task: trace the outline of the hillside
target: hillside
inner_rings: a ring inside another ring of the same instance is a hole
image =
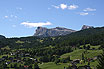
[[[2,39],[6,37],[2,35],[1,36],[0,34],[0,39]]]
[[[35,36],[28,37],[14,38],[9,38],[2,40],[4,41],[0,40],[1,41],[0,45],[2,42],[2,45],[6,46],[7,45],[12,48],[17,48],[15,47],[24,48],[38,47],[36,46],[40,47],[39,46],[41,47],[46,46],[51,46],[49,45],[54,46],[73,46],[87,44],[96,45],[103,44],[104,42],[104,27],[100,27],[102,28],[92,28],[79,31],[72,33],[68,35],[63,36],[49,37],[43,37],[45,38],[41,37],[43,38],[39,37],[35,37]]]
[[[43,69],[50,69],[54,68],[55,69],[60,68],[60,69],[64,67],[69,67],[67,66],[73,65],[74,60],[78,59],[77,67],[88,65],[90,64],[90,67],[96,67],[97,63],[98,65],[97,59],[95,60],[94,58],[99,58],[99,57],[102,52],[103,47],[104,49],[104,27],[100,27],[102,28],[93,28],[85,29],[80,31],[74,32],[70,34],[64,36],[48,37],[38,37],[34,36],[28,37],[14,38],[10,38],[0,39],[0,67],[1,69],[5,67],[13,68],[18,67],[16,68],[24,67],[25,65],[31,68],[36,66],[39,69],[38,67],[42,68]],[[90,63],[89,60],[89,59],[91,59]],[[6,63],[7,65],[3,64]]]

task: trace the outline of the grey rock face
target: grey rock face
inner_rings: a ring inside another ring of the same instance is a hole
[[[34,36],[41,36],[45,37],[52,36],[58,36],[65,35],[69,34],[73,32],[77,32],[74,30],[68,29],[66,28],[58,27],[50,29],[48,29],[44,27],[38,27],[36,30],[36,34],[35,32]]]
[[[92,28],[95,28],[93,26],[83,25],[82,29],[81,30]]]

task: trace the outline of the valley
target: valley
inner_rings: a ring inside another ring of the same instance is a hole
[[[67,35],[62,36],[40,37],[32,36],[28,37],[14,38],[1,38],[0,41],[0,69],[4,68],[11,69],[28,69],[48,69],[68,69],[72,68],[71,69],[75,68],[79,69],[83,69],[87,67],[92,69],[97,68],[97,67],[99,64],[99,58],[100,60],[102,53],[103,55],[104,41],[104,27],[100,27],[96,28],[91,28],[83,30],[78,31]]]

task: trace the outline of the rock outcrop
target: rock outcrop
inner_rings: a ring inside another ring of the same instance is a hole
[[[48,37],[51,36],[60,36],[69,34],[73,32],[77,32],[74,30],[61,27],[52,28],[50,29],[43,27],[39,27],[36,29],[36,33],[33,35],[36,36]]]
[[[95,28],[93,26],[83,25],[82,29],[81,30],[92,28]]]

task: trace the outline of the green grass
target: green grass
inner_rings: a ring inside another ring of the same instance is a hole
[[[83,55],[88,58],[93,58],[99,55],[104,51],[100,50],[89,50],[88,49],[86,53],[85,50],[86,51],[85,49],[81,49],[77,50],[72,51],[74,52],[63,54],[60,58],[60,59],[64,58],[68,58],[66,57],[70,56],[71,60],[77,59],[81,59],[82,52],[83,53],[85,52],[85,54]],[[98,63],[96,59],[95,61],[90,63],[90,65],[92,68],[92,69],[97,66]],[[80,64],[80,63],[76,65],[79,66],[83,66],[89,64],[87,62],[85,63]],[[97,47],[95,48],[97,49]],[[93,46],[92,45],[92,47],[93,47]],[[95,46],[94,45],[94,47],[95,47]]]
[[[94,67],[96,67],[98,63],[97,61],[93,61],[95,62],[90,62],[90,65],[92,69],[94,69]],[[77,64],[77,66],[81,66],[88,65],[88,62],[81,64]]]
[[[60,63],[57,65],[53,62],[49,62],[47,63],[39,64],[39,67],[42,69],[64,69],[64,65],[66,67],[68,67],[69,63]],[[78,49],[80,50],[76,50],[70,53],[63,54],[60,58],[60,59],[65,58],[67,58],[69,55],[71,58],[71,60],[77,59],[81,59],[81,56],[84,51],[85,51],[87,50],[82,49]],[[85,52],[85,56],[87,56],[87,58],[93,58],[98,55],[102,53],[102,50],[89,50],[88,49],[86,54]],[[90,65],[92,69],[97,66],[98,63],[96,59],[95,61],[91,62]],[[88,64],[88,62],[84,63],[80,64],[80,63],[76,65],[79,66],[83,66]]]
[[[49,62],[47,63],[39,64],[39,67],[42,69],[64,69],[64,65],[66,67],[70,64],[66,63],[60,63],[56,65],[54,62]]]
[[[91,49],[93,49],[93,48],[97,49],[101,46],[99,45],[97,46],[91,46]]]
[[[66,57],[70,56],[71,60],[77,59],[81,59],[81,57],[82,53],[86,50],[82,49],[78,49],[80,50],[76,50],[70,53],[63,54],[60,58],[68,58]],[[99,55],[104,51],[101,50],[87,50],[87,54],[86,52],[85,55],[87,58],[92,58]]]
[[[9,46],[5,46],[7,47],[0,48],[3,50],[6,49],[6,50],[10,50]]]
[[[23,44],[24,42],[19,40],[15,42],[18,44]]]
[[[104,51],[101,50],[90,50],[86,51],[89,52],[84,55],[87,56],[85,57],[92,58],[99,55]]]
[[[64,69],[64,67],[67,67],[71,64],[67,63],[60,63],[56,65],[54,62],[49,62],[47,63],[39,64],[39,67],[42,69]],[[92,69],[97,66],[98,62],[96,61],[92,62],[91,61],[90,65]],[[85,63],[81,64],[80,63],[76,65],[79,66],[83,66],[88,64],[89,63]]]
[[[77,50],[76,50],[70,53],[63,54],[60,58],[68,58],[66,57],[70,56],[71,60],[76,59],[81,59],[81,57],[82,53],[86,50],[83,49],[79,50],[81,49]]]
[[[88,46],[89,45],[91,50],[92,49],[94,48],[97,49],[101,46],[100,45],[96,46],[93,46],[89,44],[87,44],[84,46]],[[83,48],[84,45],[81,45],[80,47]]]

